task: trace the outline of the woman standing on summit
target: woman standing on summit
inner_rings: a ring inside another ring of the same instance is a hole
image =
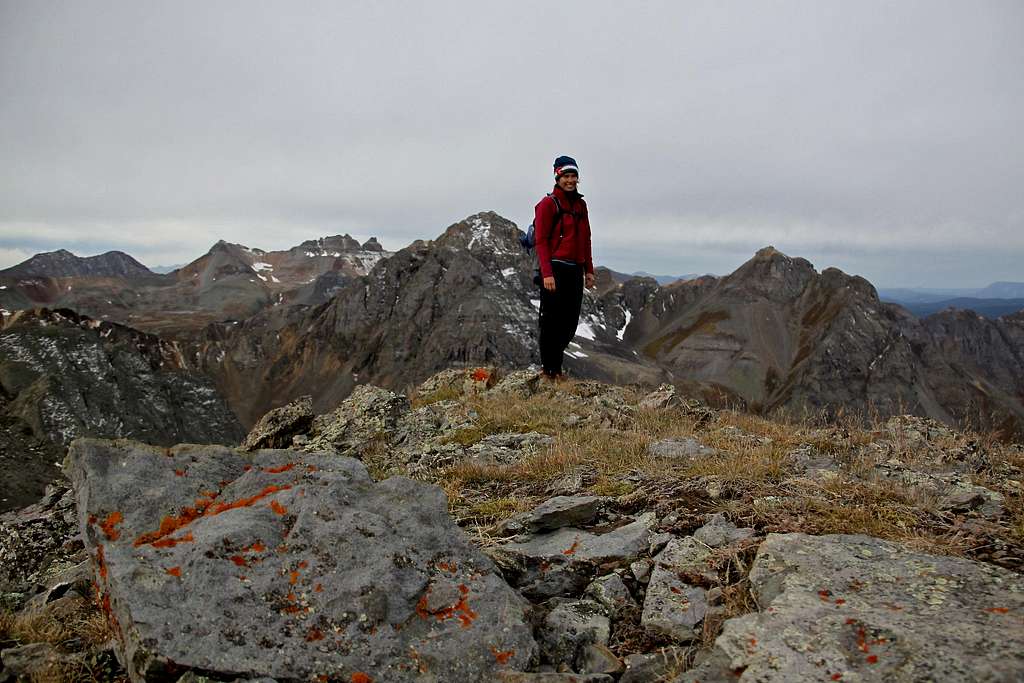
[[[534,225],[536,246],[542,283],[540,300],[539,341],[542,364],[542,376],[548,379],[563,379],[562,364],[564,351],[575,336],[581,309],[584,283],[589,290],[595,286],[591,248],[591,234],[586,204],[578,190],[579,170],[575,159],[561,155],[554,161],[555,188],[536,205]]]

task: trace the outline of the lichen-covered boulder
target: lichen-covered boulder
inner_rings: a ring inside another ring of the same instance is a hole
[[[498,564],[507,579],[530,599],[542,599],[562,595],[578,595],[595,576],[601,564],[622,564],[648,550],[652,530],[658,521],[654,513],[645,513],[629,523],[604,533],[565,526],[549,533],[538,534],[522,542],[507,543],[489,548],[487,552]]]
[[[492,563],[471,544],[448,516],[444,494],[436,487],[398,477],[374,484],[358,460],[276,449],[245,453],[221,447],[185,446],[163,449],[126,441],[79,440],[73,444],[68,460],[78,499],[78,516],[104,605],[118,632],[117,654],[134,681],[176,678],[188,671],[220,679],[269,677],[279,681],[490,681],[499,669],[524,669],[536,656],[537,648],[525,619],[528,604],[498,576]]]
[[[358,457],[367,446],[376,439],[385,437],[396,428],[400,418],[411,410],[410,401],[404,396],[373,385],[359,385],[333,412],[317,416],[313,419],[308,441],[302,448],[308,452],[331,452]]]
[[[284,406],[271,410],[262,417],[253,428],[242,443],[242,447],[246,450],[253,450],[259,448],[284,448],[292,445],[292,440],[295,435],[304,434],[309,428],[314,418],[312,396],[303,396]]]
[[[697,667],[676,679],[677,683],[755,681],[766,683],[812,680],[892,682],[930,681],[959,682],[1024,680],[1024,577],[1010,571],[965,559],[924,554],[891,542],[860,535],[811,536],[796,534],[770,534],[761,546],[750,573],[751,586],[762,611],[728,620],[708,657]]]

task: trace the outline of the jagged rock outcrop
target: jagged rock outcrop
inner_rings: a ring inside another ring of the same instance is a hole
[[[7,320],[0,334],[0,387],[10,400],[5,409],[7,415],[22,420],[38,439],[45,439],[63,448],[78,436],[133,437],[164,445],[181,442],[236,443],[245,432],[208,377],[189,369],[178,347],[153,336],[116,324],[93,320],[66,310],[54,311],[45,310],[20,313]]]
[[[498,669],[522,669],[536,657],[536,646],[525,618],[526,603],[501,580],[492,563],[475,548],[449,518],[443,493],[437,487],[397,477],[375,484],[359,462],[350,458],[282,450],[260,450],[248,455],[221,447],[179,446],[166,450],[126,441],[77,440],[68,456],[78,501],[78,520],[105,606],[118,629],[117,653],[133,681],[151,680],[190,671],[209,676],[303,681],[322,676],[357,681],[477,681],[491,678]]]
[[[847,680],[874,681],[1009,681],[1024,678],[1024,630],[1019,619],[1024,610],[1024,579],[1018,574],[968,560],[917,553],[895,544],[864,536],[809,536],[802,534],[772,534],[762,543],[750,574],[751,587],[763,611],[729,620],[710,653],[699,666],[676,679],[678,683],[745,681]]]

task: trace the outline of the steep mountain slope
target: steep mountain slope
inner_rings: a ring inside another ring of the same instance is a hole
[[[718,385],[756,409],[780,408],[832,412],[843,410],[888,415],[909,411],[948,422],[970,419],[977,424],[1020,429],[1024,408],[1014,378],[1024,375],[1019,342],[1015,348],[1012,333],[999,332],[1004,323],[986,321],[973,314],[964,314],[973,326],[959,325],[961,339],[939,318],[922,324],[897,306],[881,303],[871,283],[833,268],[817,273],[809,262],[766,248],[728,277],[685,287],[688,282],[674,288],[684,296],[670,300],[665,312],[637,341],[643,352],[671,371],[673,376]],[[978,348],[984,359],[974,363],[964,349]]]
[[[376,265],[368,275],[346,283],[327,304],[312,308],[272,309],[239,324],[211,326],[196,351],[203,368],[215,377],[242,421],[248,425],[266,411],[303,394],[313,394],[317,409],[326,409],[346,397],[355,385],[368,382],[401,389],[453,364],[485,364],[520,368],[539,361],[536,342],[538,293],[532,282],[535,257],[521,250],[516,225],[489,211],[455,223],[434,241],[418,241]],[[586,321],[602,318],[602,307],[610,308],[640,285],[617,288],[608,301],[588,295],[578,340],[569,350],[568,367],[577,375],[623,382],[657,382],[665,377],[655,365],[640,358],[604,327],[594,328]],[[624,327],[625,315],[620,307],[614,314]]]
[[[284,252],[267,252],[221,241],[201,258],[167,276],[172,284],[139,292],[107,289],[108,300],[131,324],[179,341],[187,364],[212,377],[245,427],[269,409],[309,393],[319,411],[328,409],[366,382],[401,390],[448,366],[485,364],[517,368],[538,362],[536,342],[538,292],[532,282],[535,258],[520,249],[516,225],[489,211],[455,223],[434,241],[418,241],[389,257],[373,239],[362,246],[348,235],[312,240]],[[833,268],[818,273],[811,263],[767,247],[727,277],[706,276],[661,286],[652,278],[636,277],[617,283],[614,272],[599,268],[596,291],[586,292],[578,335],[567,351],[567,368],[573,375],[617,383],[656,384],[667,381],[710,400],[747,405],[750,409],[893,415],[905,412],[1014,433],[1024,430],[1024,336],[1019,316],[987,321],[973,314],[945,312],[919,321],[899,306],[883,303],[871,283]]]
[[[236,444],[243,434],[241,426],[208,378],[190,368],[177,345],[120,325],[92,320],[67,310],[16,313],[6,321],[0,335],[0,388],[6,397],[5,414],[26,424],[34,436],[63,447],[79,436],[131,437],[162,445],[185,442]]]

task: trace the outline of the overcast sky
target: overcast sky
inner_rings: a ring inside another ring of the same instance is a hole
[[[980,286],[995,280],[1024,281],[1024,2],[871,0],[780,2],[448,2],[88,2],[0,0],[0,266],[9,266],[37,252],[65,248],[84,256],[119,248],[151,266],[191,261],[221,238],[266,249],[286,248],[313,237],[347,232],[363,239],[376,234],[388,250],[437,236],[448,225],[480,210],[494,210],[525,227],[539,198],[551,188],[551,162],[560,153],[577,157],[591,214],[596,262],[621,270],[672,274],[731,271],[764,245],[864,276],[881,286]]]

